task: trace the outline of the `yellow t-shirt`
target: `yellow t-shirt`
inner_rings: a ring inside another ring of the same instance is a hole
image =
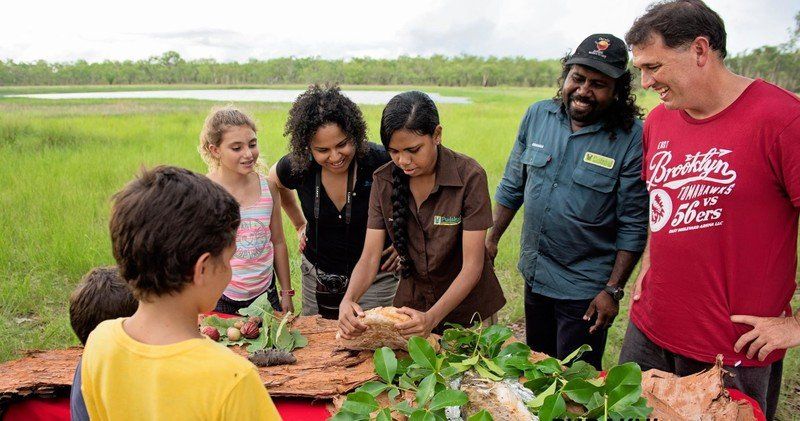
[[[94,421],[111,420],[275,420],[281,419],[262,382],[254,365],[221,345],[207,338],[192,339],[169,345],[148,345],[135,341],[122,329],[124,318],[102,322],[89,336],[82,358],[82,392],[90,418]]]

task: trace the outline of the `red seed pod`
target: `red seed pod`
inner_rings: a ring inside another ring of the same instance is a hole
[[[214,341],[219,341],[220,337],[219,331],[215,328],[211,326],[204,326],[201,330],[202,334],[207,336]]]
[[[257,324],[253,322],[247,322],[242,326],[241,331],[242,335],[247,339],[254,339],[258,337],[260,333],[259,328]]]

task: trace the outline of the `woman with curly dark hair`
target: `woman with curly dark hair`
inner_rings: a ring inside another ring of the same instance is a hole
[[[493,225],[486,173],[476,161],[441,145],[442,133],[437,107],[427,94],[410,90],[391,99],[383,111],[380,130],[381,140],[393,160],[375,171],[364,250],[354,270],[350,285],[340,306],[339,327],[343,338],[350,339],[360,335],[367,327],[357,318],[363,312],[357,302],[370,285],[378,269],[382,245],[388,235],[401,257],[401,279],[394,302],[401,312],[411,319],[395,326],[406,337],[417,335],[425,337],[433,331],[440,334],[447,322],[469,325],[473,319],[488,322],[496,320],[496,313],[505,303],[504,295],[484,247],[486,230]]]
[[[283,207],[297,231],[302,255],[303,291],[302,298],[304,315],[320,314],[326,318],[334,319],[338,317],[338,307],[348,283],[351,272],[362,251],[366,234],[367,214],[374,170],[390,160],[384,148],[367,140],[366,135],[367,128],[360,109],[335,86],[327,87],[312,85],[296,99],[290,110],[284,133],[290,140],[290,153],[282,158],[271,168],[269,177],[278,187]],[[366,308],[391,305],[399,281],[394,273],[397,267],[398,255],[387,241],[382,251],[381,271],[371,289],[365,293],[360,302]],[[299,205],[291,190],[295,190],[299,198]]]

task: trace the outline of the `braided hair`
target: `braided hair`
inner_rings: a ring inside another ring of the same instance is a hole
[[[393,134],[400,130],[407,130],[422,136],[433,135],[439,123],[438,111],[434,102],[427,94],[419,91],[409,91],[397,95],[390,100],[382,113],[380,131],[381,143],[388,149]],[[409,177],[395,164],[392,169],[392,221],[393,245],[400,257],[400,272],[402,277],[407,278],[411,273],[411,268],[408,247],[408,233],[407,229],[410,210],[409,205]]]

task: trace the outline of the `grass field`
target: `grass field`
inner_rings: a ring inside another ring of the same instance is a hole
[[[82,275],[94,266],[113,264],[107,227],[111,195],[133,178],[142,165],[171,164],[205,172],[205,166],[196,152],[197,138],[205,116],[214,103],[186,100],[42,100],[2,98],[2,94],[69,91],[74,89],[62,87],[35,88],[0,87],[0,254],[0,362],[18,357],[21,350],[64,347],[79,344],[68,326],[67,297]],[[430,92],[472,98],[472,105],[442,105],[440,109],[445,145],[476,158],[488,172],[491,192],[498,183],[522,115],[531,102],[553,96],[554,89],[532,88],[423,88]],[[506,323],[522,317],[522,282],[516,270],[521,219],[517,218],[504,236],[496,264],[509,303],[500,314]],[[282,132],[289,104],[240,103],[258,119],[261,154],[269,164],[287,152]],[[800,350],[791,350],[786,360],[780,419],[793,419],[800,410]],[[605,365],[614,365],[627,321],[627,297],[609,336]],[[370,138],[377,140],[381,106],[364,106],[363,110],[370,128]],[[299,290],[299,260],[294,236],[289,235],[294,285]],[[654,95],[644,95],[640,103],[648,109],[657,104]],[[355,89],[382,89],[405,90],[409,87],[364,87]],[[128,87],[124,90],[154,89],[158,87]],[[104,90],[108,87],[95,87],[91,90]]]

